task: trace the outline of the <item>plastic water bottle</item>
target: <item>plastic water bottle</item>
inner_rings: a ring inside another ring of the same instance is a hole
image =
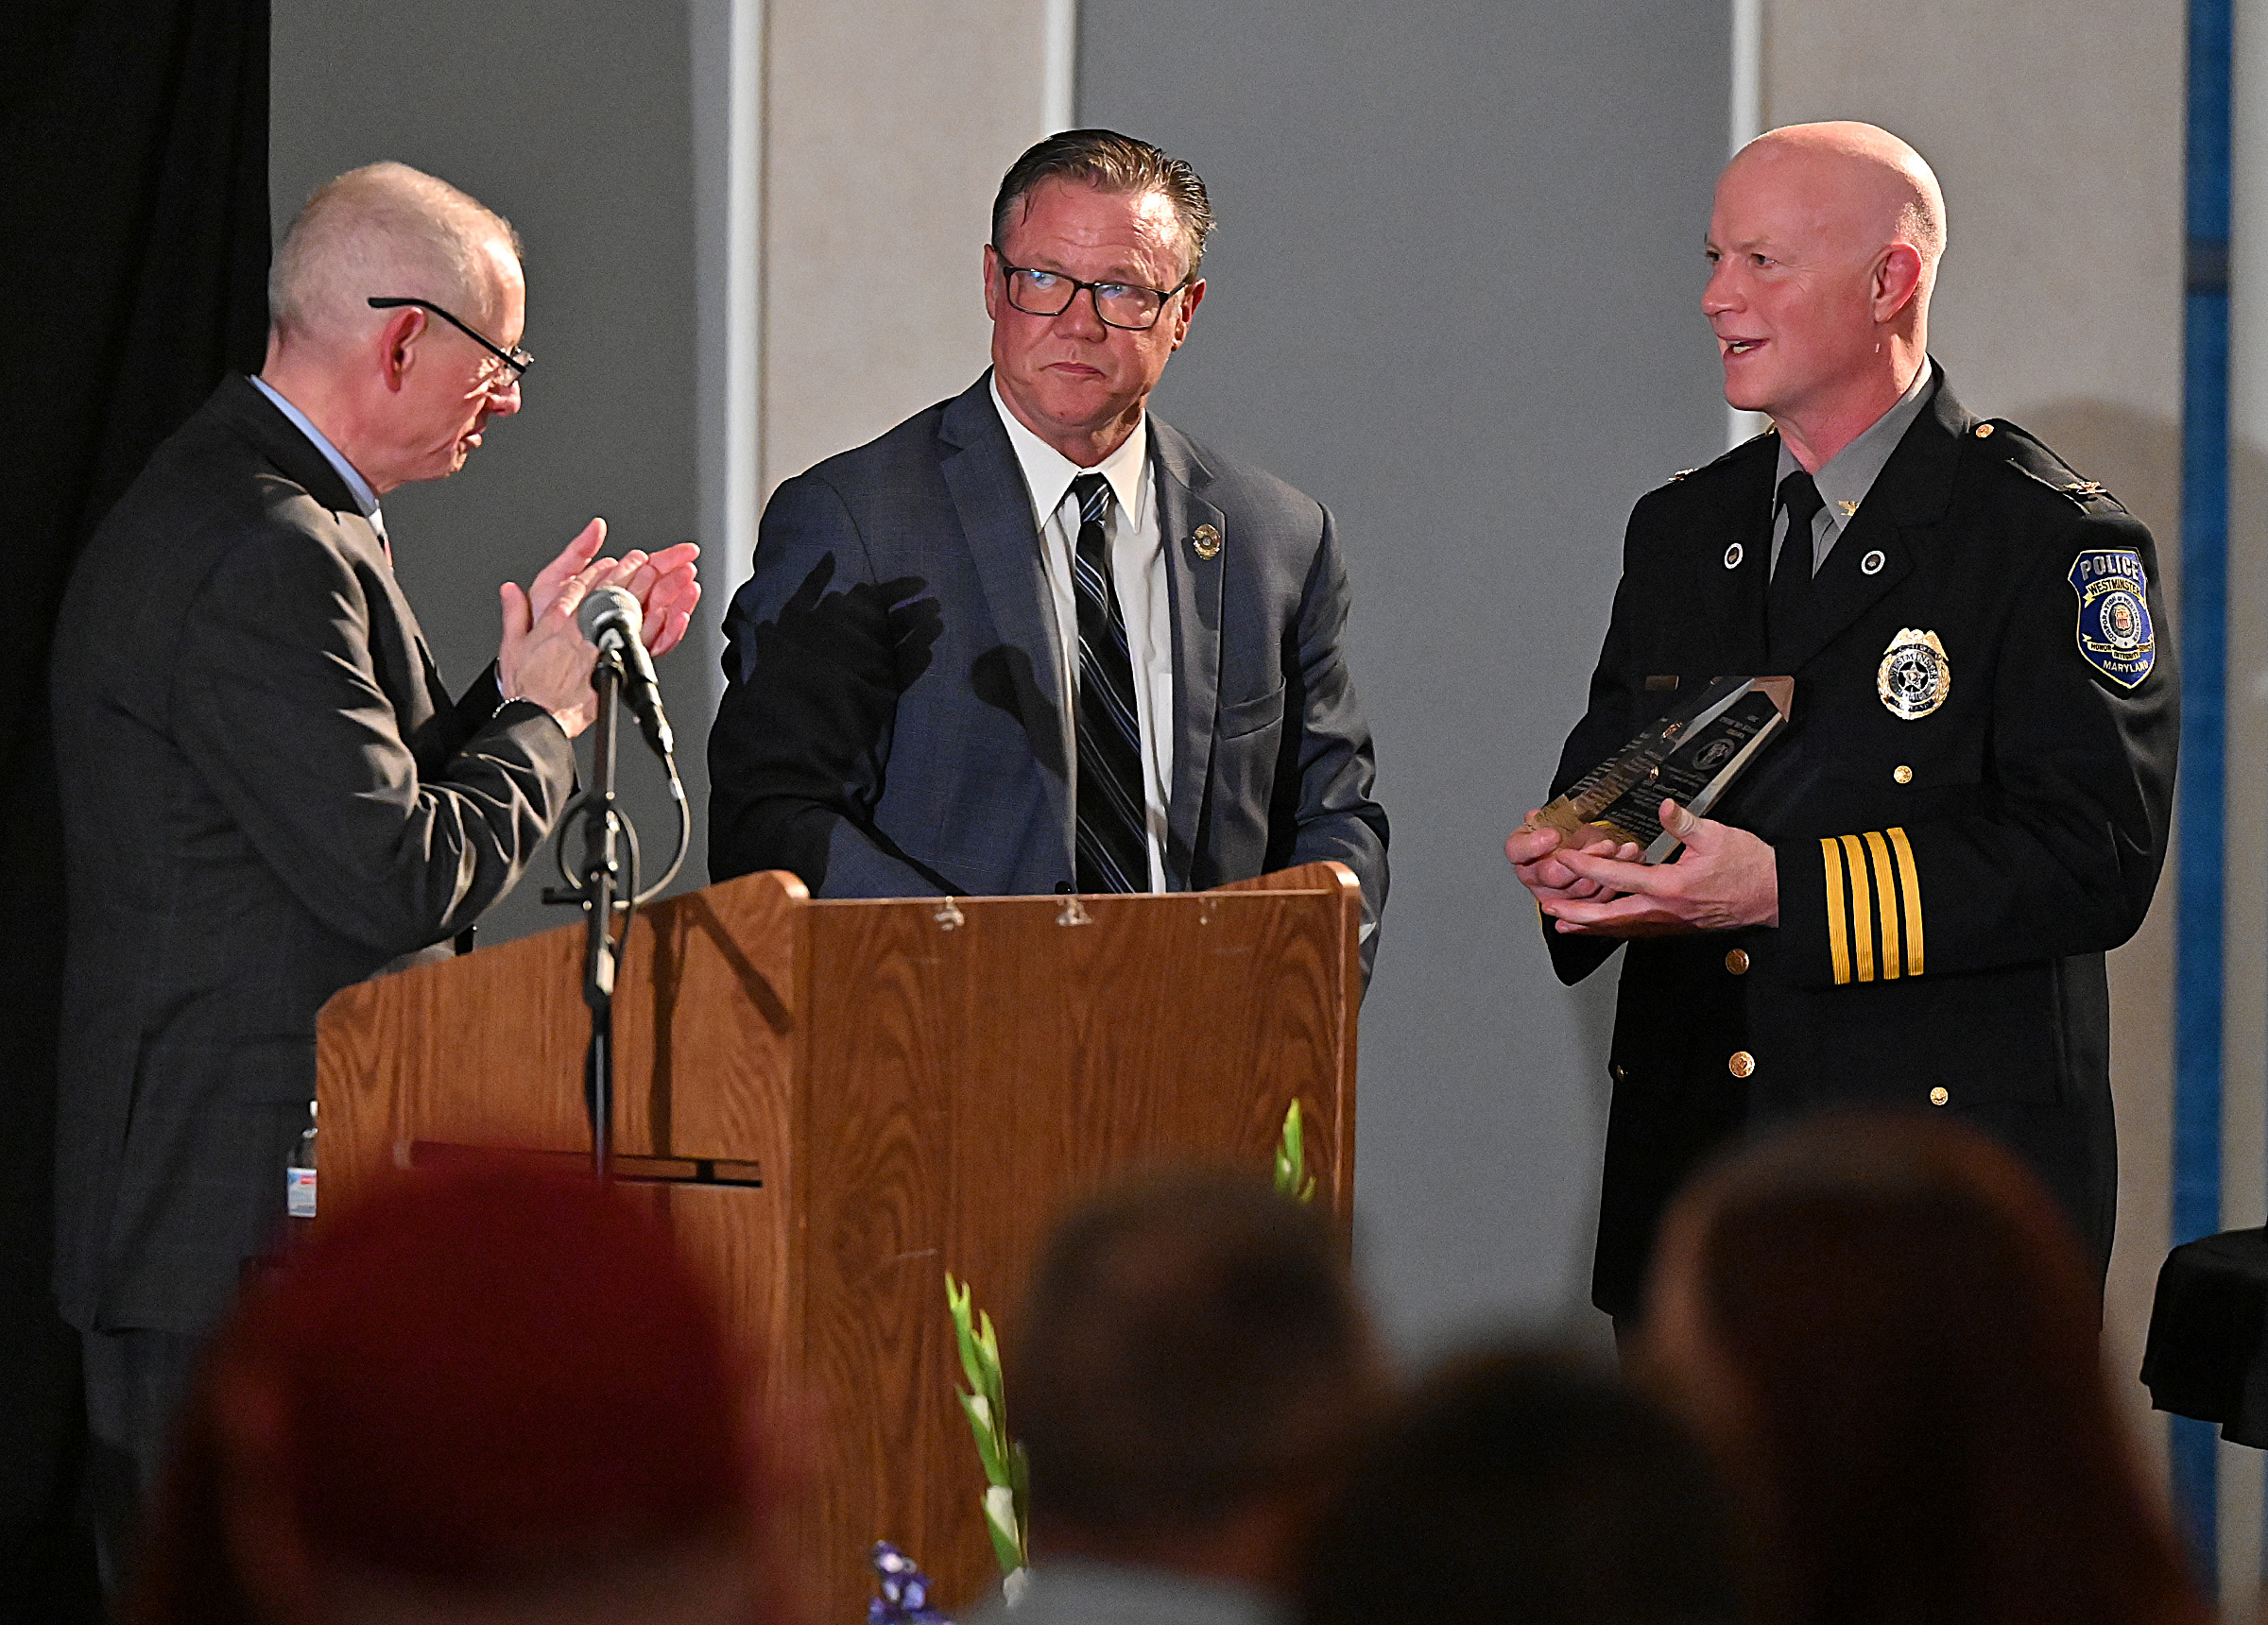
[[[318,1143],[317,1103],[311,1101],[309,1107],[309,1125],[297,1142],[286,1170],[286,1215],[295,1230],[303,1228],[315,1219],[317,1211],[317,1164]]]

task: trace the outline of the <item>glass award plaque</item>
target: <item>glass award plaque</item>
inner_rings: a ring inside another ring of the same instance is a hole
[[[1784,727],[1791,713],[1794,683],[1791,676],[1744,677],[1718,677],[1692,701],[1664,714],[1623,749],[1578,780],[1568,792],[1538,811],[1527,828],[1554,828],[1579,844],[1602,837],[1643,847],[1643,862],[1656,864],[1672,855],[1682,842],[1662,828],[1658,809],[1666,796],[1695,815],[1706,815],[1761,749]]]

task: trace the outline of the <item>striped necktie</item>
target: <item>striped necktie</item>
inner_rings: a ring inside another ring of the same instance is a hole
[[[1100,474],[1084,474],[1072,483],[1080,517],[1074,566],[1079,653],[1076,741],[1075,873],[1078,890],[1090,893],[1147,891],[1149,879],[1145,809],[1135,689],[1124,617],[1113,584],[1106,522],[1113,500],[1108,481]]]

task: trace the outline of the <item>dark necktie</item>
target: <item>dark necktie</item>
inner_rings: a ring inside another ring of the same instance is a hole
[[[1076,737],[1077,751],[1075,868],[1078,890],[1091,893],[1147,891],[1149,880],[1145,805],[1134,680],[1123,614],[1113,584],[1106,522],[1113,498],[1106,477],[1088,473],[1073,481],[1080,516],[1074,567],[1079,654]]]
[[[1787,522],[1767,596],[1767,639],[1776,655],[1794,646],[1810,620],[1813,599],[1813,520],[1825,505],[1811,474],[1798,468],[1779,482],[1777,505],[1786,514]]]

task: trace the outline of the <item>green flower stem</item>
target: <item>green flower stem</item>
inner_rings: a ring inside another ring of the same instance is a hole
[[[1316,1181],[1306,1173],[1301,1103],[1296,1098],[1288,1107],[1273,1166],[1274,1188],[1278,1195],[1304,1204],[1312,1202],[1316,1187]]]
[[[1004,1576],[1012,1574],[1028,1564],[1028,1472],[1023,1452],[1007,1432],[1003,1379],[996,1334],[988,1314],[973,1309],[971,1288],[947,1273],[945,1280],[962,1369],[970,1388],[955,1391],[973,1435],[988,1485],[982,1501],[987,1529]]]

